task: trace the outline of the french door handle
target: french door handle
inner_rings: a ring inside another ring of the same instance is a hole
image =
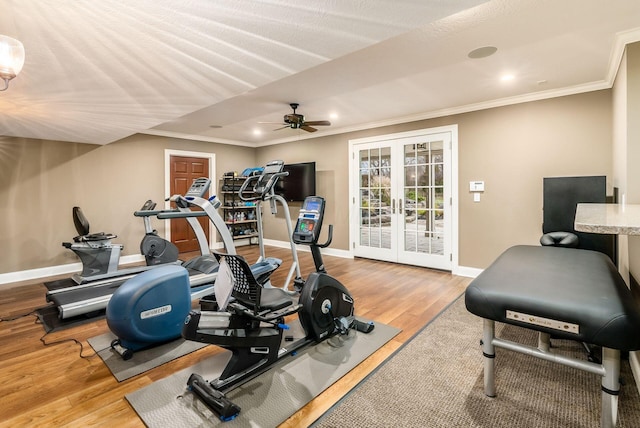
[[[399,214],[402,214],[402,199],[399,199],[398,208]]]
[[[395,214],[396,207],[396,203],[395,199],[392,199],[392,214]]]

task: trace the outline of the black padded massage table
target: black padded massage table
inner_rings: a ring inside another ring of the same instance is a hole
[[[620,351],[640,350],[640,309],[633,299],[630,291],[609,258],[603,254],[595,251],[556,247],[516,246],[507,250],[491,265],[470,283],[465,293],[466,310],[484,319],[482,349],[484,357],[484,387],[486,396],[495,396],[494,350],[496,346],[573,367],[602,376],[602,404],[601,427],[614,427],[617,420],[617,396],[619,391]],[[602,347],[602,364],[556,355],[550,348],[550,336],[583,342]],[[495,337],[495,321],[539,331],[538,348]]]

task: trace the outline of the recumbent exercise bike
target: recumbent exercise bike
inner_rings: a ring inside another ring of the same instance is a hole
[[[316,270],[304,281],[298,300],[280,288],[262,288],[254,278],[248,264],[241,256],[216,254],[220,258],[221,270],[225,264],[230,273],[228,284],[221,283],[221,273],[216,284],[217,310],[191,311],[185,322],[182,333],[184,339],[218,345],[232,351],[232,356],[218,379],[208,382],[197,374],[193,373],[187,381],[188,388],[224,421],[234,419],[240,411],[239,407],[226,398],[224,393],[265,371],[283,357],[293,354],[304,346],[322,341],[338,334],[346,335],[353,328],[368,334],[374,327],[373,323],[366,323],[355,319],[353,299],[346,287],[326,272],[320,249],[331,244],[333,226],[329,226],[328,240],[323,244],[318,244],[324,213],[325,201],[322,197],[312,196],[305,199],[297,221],[293,237],[295,243],[310,246]],[[283,340],[283,332],[288,329],[284,318],[297,313],[305,334],[304,338],[294,341]],[[225,287],[229,287],[225,297]]]

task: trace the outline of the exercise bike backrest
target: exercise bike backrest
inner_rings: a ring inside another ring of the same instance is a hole
[[[269,196],[274,194],[274,190],[275,185],[280,178],[288,176],[288,172],[284,171],[284,162],[281,160],[275,160],[268,163],[262,171],[260,175],[249,176],[242,185],[238,193],[240,198],[245,201],[249,201],[264,200]],[[249,195],[252,191],[253,194]]]
[[[93,241],[99,241],[117,238],[117,235],[111,234],[112,233],[101,232],[90,234],[90,223],[83,213],[82,209],[76,205],[72,210],[73,220],[78,236],[74,237],[74,242]],[[66,246],[64,242],[62,246]]]
[[[74,225],[79,236],[84,236],[90,234],[90,223],[84,215],[80,207],[75,206],[72,210]]]

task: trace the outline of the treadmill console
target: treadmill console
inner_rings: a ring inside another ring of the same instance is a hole
[[[308,196],[304,201],[298,217],[295,229],[293,235],[293,241],[298,244],[316,244],[318,240],[322,225],[324,214],[325,202],[324,198],[316,196]]]
[[[201,177],[203,178],[198,178],[194,180],[192,184],[184,196],[185,198],[192,197],[198,197],[203,198],[207,192],[212,181],[208,178]]]

